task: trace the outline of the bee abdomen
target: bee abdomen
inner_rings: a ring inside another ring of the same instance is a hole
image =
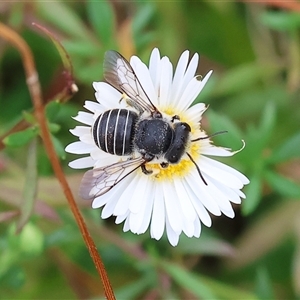
[[[134,130],[135,126],[138,116],[135,112],[125,109],[114,109],[106,111],[97,118],[93,126],[92,132],[94,140],[97,146],[104,151],[111,154],[120,156],[127,155],[132,153],[132,141],[134,137]]]

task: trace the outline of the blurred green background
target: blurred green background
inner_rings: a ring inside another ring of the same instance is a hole
[[[290,9],[285,9],[285,0],[271,4],[218,1],[56,1],[0,2],[0,21],[16,31],[25,39],[33,51],[47,107],[47,119],[51,127],[52,137],[76,199],[99,250],[118,299],[300,299],[300,108],[299,101],[300,67],[300,2],[290,0]],[[206,87],[197,100],[211,105],[202,123],[208,133],[228,129],[228,134],[214,138],[215,144],[240,149],[242,138],[246,143],[246,149],[225,162],[247,175],[252,182],[244,190],[247,196],[242,205],[235,207],[236,217],[232,220],[225,217],[213,217],[213,228],[204,228],[199,239],[189,239],[182,235],[178,247],[172,248],[165,237],[158,242],[149,238],[149,232],[140,236],[122,232],[122,225],[114,225],[114,219],[100,220],[100,210],[92,210],[89,203],[78,199],[77,188],[84,171],[69,170],[66,163],[75,157],[64,153],[64,147],[76,139],[67,131],[77,125],[70,116],[75,116],[86,99],[95,99],[91,82],[102,80],[102,64],[104,52],[110,49],[119,50],[126,58],[135,53],[147,63],[151,51],[155,46],[175,64],[182,51],[198,52],[201,57],[198,73],[204,75],[212,68],[214,72]],[[97,299],[103,297],[102,286],[66,200],[54,175],[40,138],[36,138],[40,131],[32,114],[32,107],[21,58],[18,51],[0,37],[0,133],[2,148],[0,155],[0,299]],[[66,103],[58,103],[54,96],[64,87],[63,65],[57,50],[49,38],[43,32],[32,26],[32,21],[40,24],[55,34],[70,55],[79,92]],[[26,124],[21,132],[2,139],[16,124]],[[37,189],[36,198],[29,194]]]

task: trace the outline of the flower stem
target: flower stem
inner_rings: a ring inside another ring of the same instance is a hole
[[[36,117],[40,126],[42,139],[46,149],[47,154],[50,160],[56,176],[59,181],[74,216],[78,225],[84,240],[92,258],[99,275],[102,281],[106,298],[111,300],[115,299],[115,297],[110,282],[103,263],[96,248],[95,244],[89,233],[82,216],[77,206],[60,164],[60,163],[53,146],[45,115],[45,111],[42,99],[41,89],[32,53],[26,42],[14,31],[0,22],[0,36],[5,39],[18,49],[21,54],[26,76],[26,80],[31,97],[35,110]]]

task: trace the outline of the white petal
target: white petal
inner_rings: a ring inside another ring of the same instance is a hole
[[[119,215],[124,215],[128,210],[129,212],[129,206],[133,192],[138,183],[138,176],[135,176],[133,175],[125,190],[123,192],[122,197],[120,197],[119,201],[116,206],[114,211],[114,215],[118,216]]]
[[[166,214],[168,218],[170,226],[172,227],[173,231],[177,233],[178,235],[182,230],[182,217],[180,209],[179,200],[177,195],[173,187],[170,183],[166,181],[163,186],[164,196],[165,200]]]
[[[183,86],[186,86],[188,83],[194,76],[198,67],[199,57],[198,53],[195,53],[192,58],[188,66],[188,67],[184,76],[183,82]]]
[[[194,236],[198,238],[200,237],[201,231],[201,224],[198,218],[197,217],[194,221]]]
[[[239,190],[235,190],[235,191],[239,196],[240,197],[244,199],[246,198],[246,196],[243,192]]]
[[[234,155],[234,152],[233,152],[229,149],[221,147],[219,147],[209,144],[211,145],[206,145],[202,147],[201,148],[201,154],[206,155],[212,156],[229,157]]]
[[[233,203],[240,204],[241,202],[241,200],[239,194],[236,192],[240,190],[235,190],[228,187],[215,180],[215,179],[209,176],[207,178],[222,194]]]
[[[122,194],[123,190],[127,187],[131,179],[130,176],[126,177],[122,180],[108,192],[98,198],[103,199],[104,202],[106,198],[106,204],[102,211],[101,217],[104,219],[110,217],[114,212],[116,206],[122,196]],[[94,205],[94,201],[93,204],[93,208],[95,208]]]
[[[129,210],[123,215],[118,215],[116,218],[115,223],[118,224],[122,223],[127,217],[128,219],[129,214],[130,214]]]
[[[91,129],[90,125],[89,127],[85,126],[77,126],[73,129],[68,130],[75,136],[79,137],[86,134],[90,134],[91,130]]]
[[[177,88],[176,97],[176,107],[180,107],[178,106],[182,104],[180,102],[182,98],[182,95],[185,89],[188,84],[192,79],[194,76],[198,66],[199,55],[196,53],[195,53],[191,60],[183,77]]]
[[[178,103],[177,108],[180,111],[185,111],[193,102],[199,94],[203,86],[201,81],[199,81],[198,77],[194,77],[185,88],[185,89],[180,98]]]
[[[177,108],[180,111],[185,111],[192,103],[197,97],[200,93],[204,87],[209,78],[212,73],[212,71],[210,71],[204,78],[204,79],[200,81],[199,77],[195,77],[189,82],[181,96],[178,103]]]
[[[78,142],[74,142],[68,145],[65,149],[66,152],[76,154],[84,154],[89,153],[96,147],[93,145],[88,145],[80,141],[76,141]]]
[[[117,201],[118,199],[119,198],[114,196],[116,196],[116,191],[117,190],[113,189],[103,195],[97,197],[93,200],[92,204],[92,208],[94,209],[99,208],[105,205],[108,205],[106,204],[114,201],[114,197]],[[103,210],[101,216],[103,219],[107,218],[112,215],[112,213],[106,214],[105,212],[103,215]],[[93,188],[90,193],[91,194],[93,194],[94,193]],[[96,192],[98,192],[98,189],[96,189]]]
[[[99,166],[102,166],[111,164],[119,161],[120,159],[120,157],[113,155],[102,150],[96,146],[95,147],[91,152],[91,157],[95,160],[101,160],[102,164],[100,162]],[[112,158],[114,159],[112,163],[111,157]]]
[[[134,56],[132,58],[131,56],[130,64],[131,64],[140,83],[143,88],[144,91],[151,101],[151,102],[155,104],[157,99],[157,94],[155,91],[151,77],[149,71],[147,67],[138,57]]]
[[[182,229],[185,234],[189,237],[193,237],[194,233],[194,221],[192,221],[188,219],[183,219],[183,227]]]
[[[94,163],[95,163],[93,159],[89,156],[87,157],[80,158],[70,162],[69,165],[71,168],[78,169],[88,168],[93,167]]]
[[[194,221],[197,217],[196,211],[191,203],[182,183],[182,180],[178,178],[174,178],[173,183],[173,190],[174,188],[178,197],[180,207],[180,211],[182,212],[182,222],[183,227],[182,228],[184,232],[188,237],[192,237],[194,232]]]
[[[123,231],[126,232],[130,230],[129,224],[130,218],[130,213],[129,215],[125,220],[123,228]]]
[[[159,84],[160,74],[160,54],[158,49],[156,48],[154,48],[151,54],[149,62],[149,72],[151,77],[155,92],[155,98],[157,99],[158,97],[158,92],[157,94]],[[158,105],[158,103],[156,99],[155,104]]]
[[[110,198],[107,202],[105,206],[102,211],[101,216],[102,219],[105,219],[113,215],[113,212],[116,205],[119,199],[119,197],[114,196],[110,196]],[[105,196],[104,194],[102,197]]]
[[[139,232],[136,233],[140,234],[145,233],[145,232],[148,228],[150,223],[153,207],[153,200],[154,202],[153,192],[154,188],[153,181],[150,181],[150,185],[149,186],[150,190],[148,196],[149,196],[145,203],[145,208],[143,220],[141,225],[140,228]]]
[[[207,211],[204,207],[197,195],[195,194],[193,190],[190,186],[187,180],[186,181],[184,185],[184,186],[189,196],[189,198],[193,205],[202,223],[208,227],[210,227],[212,222],[211,223],[211,218]]]
[[[102,158],[100,158],[100,153],[99,154],[97,157],[95,154],[95,158],[98,157],[99,157],[95,163],[95,168],[98,168],[110,165],[115,163],[119,161],[118,157],[108,156],[103,155],[103,151],[101,151],[101,153]],[[96,153],[96,151],[92,152],[91,151],[91,156],[94,160],[94,153]],[[98,149],[97,148],[97,152],[100,152]]]
[[[176,232],[174,231],[172,226],[171,226],[167,215],[166,218],[166,231],[168,239],[171,245],[175,247],[178,243],[179,239],[179,236],[181,232]]]
[[[125,101],[119,101],[123,98],[122,97],[121,93],[115,89],[115,88],[104,82],[95,82],[94,81],[93,86],[96,91],[95,96],[97,100],[105,109],[105,110],[110,109],[117,108],[126,107],[126,105]]]
[[[178,94],[180,93],[184,76],[187,67],[189,56],[189,52],[190,51],[186,50],[181,55],[177,64],[177,66],[174,75],[172,85],[171,97],[174,104],[176,106],[179,99]]]
[[[85,101],[84,107],[88,110],[94,113],[96,112],[100,113],[103,112],[103,106],[96,102],[92,101]]]
[[[198,198],[202,203],[208,211],[217,216],[221,216],[221,212],[219,207],[216,202],[212,196],[209,192],[209,190],[205,184],[204,184],[199,175],[194,169],[187,177],[189,185],[195,192],[198,196]]]
[[[198,164],[199,167],[202,173],[204,178],[208,175],[223,184],[231,188],[241,189],[243,186],[242,182],[235,176],[225,171],[220,168],[215,167],[211,164],[204,161],[205,156],[203,156]]]
[[[200,160],[199,165],[200,169],[207,173],[208,174],[212,177],[224,183],[225,180],[227,186],[234,188],[240,189],[244,185],[249,183],[249,179],[241,173],[236,170],[235,169],[215,160],[211,159],[207,157],[203,156]]]
[[[148,182],[147,187],[144,192],[144,196],[141,202],[142,202],[142,206],[139,213],[130,213],[130,218],[129,223],[130,229],[133,233],[140,234],[144,233],[147,229],[149,226],[150,221],[152,212],[154,198],[152,192],[153,194],[153,181],[151,180],[147,180]]]
[[[99,196],[95,198],[94,199],[92,202],[92,208],[94,209],[99,208],[106,204],[108,199],[106,198],[108,197]]]
[[[93,114],[85,112],[79,111],[77,116],[75,117],[73,117],[73,119],[84,124],[88,125],[92,125],[94,121],[93,116]]]
[[[155,187],[154,196],[153,208],[152,215],[150,231],[151,237],[157,239],[155,240],[159,240],[162,236],[164,231],[166,215],[165,217],[165,206],[163,196],[163,190],[161,184],[157,183]]]
[[[180,208],[183,214],[183,218],[185,218],[191,221],[193,221],[196,219],[197,215],[195,210],[192,204],[189,199],[188,194],[187,194],[182,181],[180,178],[174,178],[174,187],[178,196],[178,197],[180,204]]]
[[[140,229],[144,217],[144,213],[146,205],[146,201],[148,200],[149,194],[148,195],[146,194],[148,191],[148,187],[147,181],[149,180],[145,180],[144,184],[142,184],[143,186],[143,193],[142,195],[140,191],[139,194],[139,200],[140,202],[139,207],[139,211],[136,213],[131,212],[130,217],[130,230],[134,233],[138,233]],[[134,194],[136,194],[136,190],[135,189]],[[131,206],[131,201],[130,204]]]
[[[173,67],[171,63],[167,57],[163,57],[161,61],[161,68],[159,92],[159,102],[161,107],[165,107],[171,104],[170,102],[171,100],[171,88],[173,71]]]
[[[209,179],[210,178],[206,178],[207,186],[205,187],[208,191],[208,192],[216,202],[223,214],[224,214],[228,217],[233,218],[234,216],[234,212],[232,207],[227,197],[222,193],[220,191]]]
[[[81,141],[86,144],[90,145],[94,145],[96,147],[93,137],[92,136],[90,131],[88,134],[85,134],[79,137],[80,141]]]
[[[205,104],[203,103],[198,103],[192,106],[185,112],[185,116],[187,120],[191,123],[195,123],[198,125],[202,117],[202,115],[206,110],[207,108]],[[201,147],[201,151],[202,153],[202,149]]]
[[[145,195],[145,190],[146,192],[148,180],[146,178],[142,178],[146,175],[142,174],[144,175],[138,176],[137,180],[138,180],[133,191],[132,190],[131,200],[129,206],[129,210],[133,213],[139,213],[143,203]]]

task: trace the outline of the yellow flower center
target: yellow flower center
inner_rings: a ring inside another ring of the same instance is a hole
[[[183,159],[181,159],[179,163],[175,164],[170,164],[165,168],[163,168],[160,164],[156,163],[151,163],[146,164],[146,169],[153,172],[150,176],[152,180],[157,180],[162,181],[167,180],[171,180],[175,177],[183,177],[188,173],[190,172],[191,168],[195,168],[195,166],[191,160],[190,159],[190,158],[185,155]],[[189,148],[188,146],[187,152],[191,155],[194,160],[197,160],[199,157],[199,152],[200,144],[196,142],[191,144]]]

